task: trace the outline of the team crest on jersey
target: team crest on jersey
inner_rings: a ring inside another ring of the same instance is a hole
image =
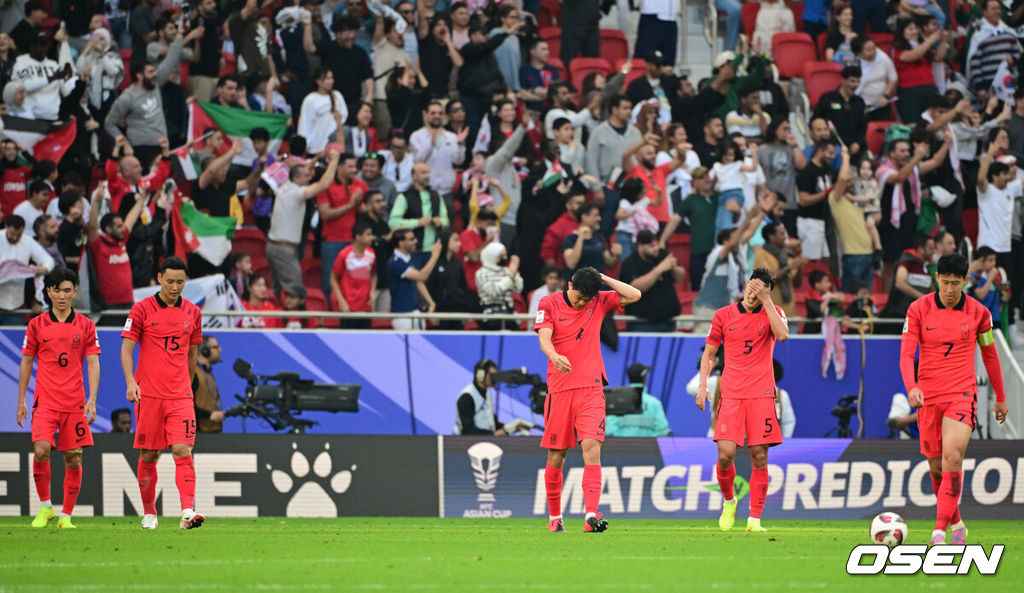
[[[72,341],[72,349],[79,349],[81,346],[81,336],[77,334],[73,336]]]
[[[968,324],[961,324],[961,339],[965,341],[969,340],[970,330]]]
[[[593,307],[589,307],[587,310],[587,314],[588,318],[591,318],[593,316],[595,308]]]
[[[182,326],[183,324],[183,329],[185,334],[189,334],[189,327],[190,323],[188,320],[184,320]]]
[[[766,323],[764,322],[758,322],[757,327],[757,331],[758,335],[766,335],[767,333],[768,327]]]

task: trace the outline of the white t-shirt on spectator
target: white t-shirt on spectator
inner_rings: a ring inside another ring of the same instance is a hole
[[[289,180],[277,190],[271,217],[271,224],[268,236],[269,240],[296,244],[300,242],[305,210],[305,187],[297,185]]]
[[[297,130],[299,134],[307,139],[307,153],[311,154],[325,149],[326,145],[333,137],[337,130],[337,126],[332,111],[332,101],[330,96],[316,92],[311,92],[304,99],[301,106]],[[333,99],[333,108],[341,112],[341,121],[344,122],[348,116],[347,107],[341,94],[336,90],[332,91]]]
[[[743,208],[744,212],[748,211],[756,205],[756,191],[758,186],[766,184],[766,177],[763,168],[757,163],[757,170],[752,172],[746,171],[742,172],[743,183],[742,187],[744,195],[744,201]],[[744,166],[756,164],[751,157],[744,157]]]
[[[743,161],[735,161],[726,165],[720,162],[714,163],[711,170],[711,175],[716,181],[716,190],[723,191],[734,189],[742,189],[744,181],[744,172],[740,170],[743,165]]]
[[[978,189],[979,220],[978,247],[988,246],[998,253],[1007,253],[1011,251],[1011,231],[1014,199],[1024,193],[1024,188],[1020,180],[1013,180],[1003,190],[997,189],[993,183],[988,183],[986,190],[982,192]]]
[[[35,236],[33,226],[37,218],[45,214],[43,210],[34,207],[28,199],[22,202],[13,210],[13,214],[21,216],[25,222],[25,228],[24,233],[28,236],[34,238]]]

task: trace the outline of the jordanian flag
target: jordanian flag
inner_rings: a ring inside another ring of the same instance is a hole
[[[189,253],[196,253],[215,266],[220,265],[231,251],[232,245],[231,241],[237,221],[234,217],[215,217],[199,212],[193,203],[178,199],[172,211],[172,224],[175,236],[175,255],[183,258]]]
[[[77,128],[74,121],[66,123],[29,119],[3,115],[3,135],[30,150],[36,160],[49,160],[55,162],[59,162],[75,140],[77,133]]]
[[[566,178],[565,172],[561,164],[559,159],[556,158],[541,180],[542,187],[549,187],[559,183]]]
[[[189,140],[200,139],[208,128],[220,129],[231,142],[241,141],[245,150],[232,161],[236,164],[250,166],[257,156],[248,137],[254,128],[263,127],[268,131],[271,139],[268,154],[276,154],[286,134],[288,116],[284,114],[270,113],[228,107],[206,102],[193,102],[189,107],[190,118],[187,136]]]

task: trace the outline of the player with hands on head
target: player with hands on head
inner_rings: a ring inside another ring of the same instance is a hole
[[[32,522],[33,528],[42,528],[56,516],[50,498],[50,452],[55,445],[63,454],[65,464],[63,507],[57,526],[61,528],[76,528],[71,522],[71,515],[81,488],[83,447],[94,445],[89,425],[95,420],[100,370],[98,357],[100,350],[94,322],[84,315],[75,312],[72,307],[79,283],[77,274],[68,268],[55,268],[44,277],[44,294],[50,305],[50,311],[30,319],[23,344],[18,386],[17,424],[22,427],[27,415],[26,394],[34,363],[38,361],[32,410],[31,431],[34,452],[33,465],[33,480],[42,507]],[[84,399],[83,359],[86,363],[89,382],[89,396]]]
[[[995,420],[1005,422],[1008,408],[989,309],[964,292],[969,265],[962,255],[954,253],[940,257],[936,266],[937,291],[918,298],[908,308],[902,333],[900,367],[910,406],[917,409],[921,453],[928,459],[933,488],[937,498],[936,521],[930,544],[946,544],[946,528],[952,529],[952,544],[962,545],[966,543],[967,530],[960,515],[959,506],[963,473],[963,460],[971,435],[977,424],[977,379],[975,373],[975,344],[981,347],[982,359],[996,398],[994,410]],[[915,371],[915,354],[919,361]]]
[[[543,297],[539,303],[534,325],[542,351],[549,360],[547,375],[548,394],[546,399],[544,417],[545,431],[540,445],[548,450],[544,477],[549,509],[549,529],[552,533],[565,531],[561,513],[562,471],[568,448],[580,443],[584,462],[582,481],[585,511],[584,532],[603,532],[609,524],[598,511],[602,483],[600,459],[601,446],[604,440],[606,412],[603,388],[608,382],[600,347],[600,328],[607,312],[614,311],[621,312],[624,307],[640,300],[642,291],[630,285],[611,278],[590,267],[583,267],[576,271],[565,290]],[[612,291],[600,291],[602,283],[610,287]]]
[[[708,381],[719,347],[725,347],[724,368],[719,383],[721,395],[719,401],[713,437],[717,444],[718,458],[716,475],[724,501],[718,526],[724,531],[733,528],[738,501],[734,494],[735,467],[734,460],[736,449],[746,441],[751,458],[750,509],[746,530],[750,532],[766,532],[760,521],[768,487],[767,455],[769,447],[782,443],[782,433],[776,413],[773,353],[775,343],[788,339],[788,323],[783,310],[772,302],[771,293],[774,283],[770,271],[758,267],[753,272],[745,288],[742,300],[719,309],[714,315],[700,364],[699,384],[696,405],[702,412],[711,398],[708,387]]]

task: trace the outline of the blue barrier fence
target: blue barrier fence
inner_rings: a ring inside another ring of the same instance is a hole
[[[456,396],[471,380],[472,367],[482,357],[492,358],[503,369],[523,367],[544,377],[546,362],[534,335],[489,333],[293,332],[215,331],[225,359],[214,371],[226,407],[234,403],[233,395],[243,393],[245,383],[229,368],[236,357],[251,361],[254,372],[267,375],[287,370],[321,383],[361,383],[360,411],[356,414],[306,413],[300,417],[319,422],[310,432],[325,434],[450,434],[454,425]],[[710,423],[708,413],[697,411],[685,385],[696,373],[704,338],[695,336],[621,335],[617,352],[604,348],[604,360],[612,385],[626,384],[626,369],[636,360],[652,366],[648,390],[663,402],[674,436],[704,436]],[[798,337],[776,346],[775,355],[786,371],[780,385],[790,393],[796,417],[795,437],[820,437],[838,424],[831,412],[840,396],[857,394],[861,367],[860,338],[847,338],[847,373],[839,382],[832,369],[823,378],[820,364],[823,342],[820,338]],[[881,438],[890,434],[885,424],[892,394],[903,391],[898,367],[899,339],[867,338],[863,409],[865,437]],[[117,331],[100,329],[101,375],[96,432],[109,431],[109,412],[127,405],[119,356],[121,340]],[[4,403],[0,417],[0,431],[24,431],[15,424],[14,412],[23,330],[0,329],[0,388]],[[529,411],[528,387],[500,387],[496,400],[501,421],[519,417],[541,421]],[[224,426],[227,432],[272,432],[263,422],[229,417]],[[852,427],[856,434],[859,421],[854,417]]]

